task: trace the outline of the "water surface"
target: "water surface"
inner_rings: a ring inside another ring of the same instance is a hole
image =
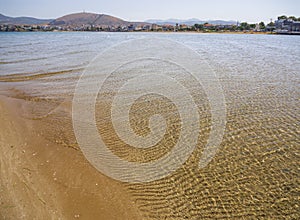
[[[296,36],[209,34],[180,33],[176,34],[156,33],[96,33],[80,32],[52,33],[0,33],[0,93],[10,90],[16,91],[17,97],[33,101],[31,117],[48,126],[49,131],[48,138],[60,139],[65,145],[76,145],[72,132],[71,119],[55,111],[55,107],[71,99],[76,83],[84,69],[95,56],[110,47],[130,39],[149,38],[165,38],[179,42],[198,52],[202,60],[210,65],[219,79],[224,92],[227,110],[227,121],[225,133],[219,152],[207,167],[199,170],[195,165],[205,142],[203,138],[199,148],[183,167],[167,178],[145,184],[124,184],[129,191],[136,205],[146,218],[159,219],[246,218],[299,219],[299,159],[300,133],[299,128],[300,112],[299,108],[300,90],[300,38]],[[204,102],[203,111],[202,137],[207,137],[209,118]],[[136,109],[145,114],[150,112],[142,103]],[[113,140],[109,128],[106,129],[106,138]],[[115,150],[118,155],[131,153]],[[171,146],[166,145],[161,154]],[[170,136],[177,138],[171,131]]]

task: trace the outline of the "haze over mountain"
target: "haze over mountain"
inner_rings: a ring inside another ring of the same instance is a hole
[[[170,25],[183,24],[189,25],[200,24],[208,23],[218,25],[230,25],[238,23],[235,21],[216,20],[200,20],[196,18],[192,18],[190,19],[185,19],[187,20],[181,19],[166,19],[168,20],[152,19],[146,20],[146,22],[153,23],[161,25]]]
[[[161,25],[165,24],[176,25],[176,23],[181,24],[191,25],[198,24],[202,24],[207,22],[211,24],[221,24],[223,25],[236,24],[236,21],[211,20],[205,21],[206,20],[201,20],[194,18],[185,20],[175,19],[161,20],[155,19],[151,19],[144,22],[136,22],[126,21],[119,18],[108,15],[103,14],[89,13],[81,12],[83,13],[76,13],[70,14],[60,17],[56,19],[39,19],[31,17],[11,17],[0,14],[0,24],[5,24],[22,25],[20,24],[34,25],[47,24],[61,26],[73,26],[92,25],[115,26],[127,26],[131,24],[136,25],[142,25],[155,23]]]
[[[11,24],[15,25],[24,24],[32,25],[43,24],[47,24],[53,20],[54,19],[39,19],[31,17],[12,17],[6,16],[2,14],[0,14],[0,24]]]

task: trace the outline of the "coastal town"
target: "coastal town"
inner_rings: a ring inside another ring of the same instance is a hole
[[[128,22],[113,24],[99,24],[92,22],[88,22],[79,24],[75,22],[73,23],[66,23],[63,21],[56,21],[56,20],[43,24],[13,24],[2,22],[0,24],[0,32],[39,32],[46,31],[44,32],[53,31],[82,31],[105,32],[183,32],[222,33],[230,32],[245,33],[262,33],[285,34],[291,34],[300,35],[300,19],[293,16],[287,16],[283,15],[278,17],[273,23],[272,18],[267,25],[263,22],[257,23],[237,22],[234,24],[213,24],[208,22],[191,24],[178,23],[174,24],[161,24],[141,22]]]

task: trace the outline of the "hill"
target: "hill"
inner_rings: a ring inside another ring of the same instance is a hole
[[[135,26],[140,25],[145,25],[150,23],[144,22],[133,22],[125,21],[119,18],[114,17],[109,15],[92,13],[75,13],[73,14],[69,14],[56,19],[39,19],[31,17],[11,17],[0,14],[0,24],[23,25],[27,24],[28,25],[49,24],[55,26],[76,26],[89,25],[110,26],[127,26],[131,24]]]
[[[147,24],[144,22],[131,22],[125,21],[119,18],[114,17],[109,15],[102,14],[88,13],[76,13],[67,15],[64,16],[56,19],[50,22],[50,25],[69,26],[93,25],[112,26],[119,26],[133,24]]]
[[[0,24],[7,24],[18,25],[25,24],[29,25],[48,24],[55,26],[69,26],[78,27],[83,25],[114,26],[127,26],[131,24],[135,26],[140,25],[153,24],[153,23],[161,25],[167,24],[172,25],[176,25],[176,23],[189,25],[200,24],[208,23],[218,25],[223,25],[236,24],[236,21],[213,20],[209,20],[205,21],[194,18],[185,20],[175,19],[160,20],[154,19],[148,20],[144,22],[132,22],[123,20],[119,18],[108,15],[102,14],[90,13],[86,13],[76,13],[70,14],[60,17],[56,19],[39,19],[31,17],[11,17],[0,14]]]
[[[33,25],[43,24],[47,24],[53,20],[54,19],[39,19],[31,17],[12,17],[6,16],[2,14],[0,14],[0,24],[9,24],[18,25],[22,24]]]
[[[153,19],[148,20],[145,22],[153,23],[161,25],[167,25],[165,24],[172,25],[176,25],[176,23],[181,24],[191,25],[198,24],[203,24],[207,22],[208,23],[216,25],[229,25],[236,24],[236,21],[232,21],[216,20],[201,20],[194,18],[190,19],[183,20],[177,19],[169,19],[165,20]]]

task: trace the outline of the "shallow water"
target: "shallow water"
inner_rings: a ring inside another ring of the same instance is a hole
[[[287,92],[290,93],[297,92],[297,87],[299,84],[299,77],[300,61],[298,58],[300,54],[299,38],[295,36],[251,35],[211,34],[182,34],[128,33],[91,33],[83,32],[58,33],[53,32],[49,33],[0,33],[1,42],[0,51],[0,81],[8,82],[13,81],[30,81],[36,79],[41,79],[37,84],[44,87],[57,85],[57,89],[61,88],[66,89],[65,83],[71,83],[75,80],[71,77],[80,75],[85,67],[100,53],[112,46],[127,40],[143,38],[164,38],[180,42],[198,52],[201,58],[211,64],[219,78],[228,81],[245,81],[245,83],[253,83],[254,87],[250,93],[252,94],[260,88],[256,83],[258,80],[266,85],[275,87],[277,89],[281,88],[281,93]],[[34,92],[38,93],[39,87]]]
[[[198,161],[209,132],[210,119],[206,97],[202,92],[198,98],[202,116],[199,143],[198,147],[182,168],[165,178],[153,182],[141,184],[125,184],[139,209],[145,218],[156,219],[246,218],[299,219],[299,160],[300,132],[299,128],[300,112],[299,108],[300,90],[300,38],[295,36],[204,34],[105,33],[86,33],[1,33],[0,60],[0,93],[12,89],[17,97],[26,99],[33,103],[31,115],[25,116],[38,119],[47,126],[53,136],[65,144],[77,147],[72,132],[71,118],[61,115],[55,111],[55,107],[71,100],[77,82],[84,69],[96,55],[125,40],[154,37],[170,39],[181,43],[198,52],[200,59],[209,64],[219,79],[225,95],[227,121],[223,139],[218,153],[208,166],[203,169],[198,169]],[[110,144],[111,151],[128,160],[145,162],[164,154],[172,148],[169,143],[160,143],[160,148],[146,153],[132,148],[118,148],[121,144],[114,133],[112,125],[106,122],[107,118],[102,118],[96,115],[99,131]],[[178,116],[172,105],[166,105],[156,97],[142,97],[133,108],[132,125],[141,136],[147,134],[147,115],[156,113],[151,108],[156,105],[161,107],[161,113],[166,115],[168,110],[174,113],[171,117]],[[175,119],[168,123],[174,126],[164,138],[176,143],[180,122]],[[98,108],[103,112],[108,107],[106,98],[100,95]],[[61,129],[61,134],[55,132]],[[145,117],[142,121],[138,117]],[[131,93],[136,91],[126,91]]]

